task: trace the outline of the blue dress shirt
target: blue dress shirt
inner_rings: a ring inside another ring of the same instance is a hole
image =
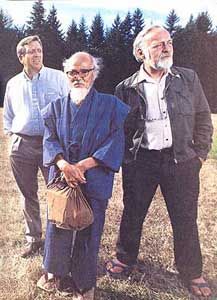
[[[42,136],[44,131],[43,121],[41,115],[41,110],[49,104],[50,102],[67,95],[69,91],[67,79],[65,75],[62,71],[49,68],[43,66],[39,73],[35,75],[31,80],[24,71],[15,76],[8,81],[4,101],[4,116],[3,114],[4,129],[5,133],[11,134],[9,133],[23,134],[33,136]]]

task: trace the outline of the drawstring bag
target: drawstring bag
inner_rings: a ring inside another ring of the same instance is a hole
[[[84,196],[79,186],[75,187],[76,188],[69,187],[62,175],[60,175],[47,184],[47,190],[48,215],[48,219],[58,227],[63,229],[72,230],[81,230],[87,227],[93,223],[94,219],[93,212],[88,202]]]

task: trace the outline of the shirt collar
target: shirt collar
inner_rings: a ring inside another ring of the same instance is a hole
[[[148,74],[144,69],[144,68],[143,64],[141,64],[138,76],[137,83],[139,83],[143,81],[145,81],[151,83],[156,83],[156,80],[155,80],[150,76]],[[167,77],[169,73],[170,74],[173,75],[172,70],[171,72],[171,68],[167,70],[167,72],[161,77]]]
[[[37,73],[34,77],[33,75],[33,79],[37,79],[36,78],[38,79],[41,78],[43,78],[43,77],[45,73],[45,68],[43,65],[42,67],[39,72],[40,73]],[[25,72],[23,68],[22,74],[23,73],[24,78],[28,81],[32,81],[31,80]]]

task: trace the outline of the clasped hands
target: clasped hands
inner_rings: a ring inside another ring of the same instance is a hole
[[[74,188],[75,187],[79,184],[83,184],[86,183],[86,179],[84,174],[86,170],[85,169],[82,165],[79,165],[79,163],[71,164],[65,161],[63,165],[62,163],[61,170],[62,172],[66,181],[69,186]]]
[[[86,183],[85,172],[89,169],[98,166],[98,161],[93,158],[94,157],[89,157],[78,162],[74,164],[72,164],[63,159],[64,158],[60,155],[59,154],[56,158],[55,162],[58,167],[63,174],[66,181],[69,186],[74,188],[75,187],[79,184],[84,184]]]

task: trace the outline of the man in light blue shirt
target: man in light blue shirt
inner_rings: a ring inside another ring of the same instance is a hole
[[[37,193],[38,191],[38,170],[40,169],[46,182],[48,177],[48,172],[47,168],[43,167],[42,156],[42,140],[44,129],[43,123],[41,115],[41,111],[48,103],[68,94],[68,84],[65,75],[62,71],[49,68],[43,66],[43,52],[41,40],[38,36],[28,36],[20,41],[17,46],[17,55],[20,62],[23,66],[23,71],[12,78],[8,81],[4,101],[4,113],[3,120],[5,133],[11,136],[12,142],[10,157],[11,166],[16,182],[23,197],[22,206],[26,228],[26,235],[27,243],[21,255],[23,257],[27,257],[37,252],[41,248],[42,244],[41,240],[42,232],[39,201]]]

